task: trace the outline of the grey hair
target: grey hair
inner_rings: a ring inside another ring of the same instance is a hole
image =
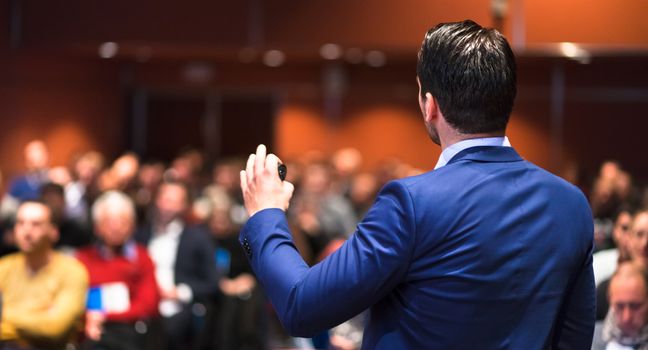
[[[106,210],[116,211],[122,213],[122,212],[130,216],[134,221],[136,216],[135,207],[132,199],[122,192],[113,190],[104,193],[98,198],[97,198],[92,207],[92,216],[93,222],[97,222]]]

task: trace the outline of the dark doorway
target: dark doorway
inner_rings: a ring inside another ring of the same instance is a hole
[[[272,147],[274,143],[274,124],[276,101],[273,93],[233,93],[212,91],[193,93],[144,90],[139,90],[133,95],[130,122],[131,129],[129,148],[136,152],[143,159],[153,159],[169,162],[183,150],[197,149],[203,152],[210,163],[226,157],[244,157],[251,153],[260,142]]]
[[[271,147],[274,142],[274,116],[275,112],[274,99],[270,96],[262,96],[260,95],[253,98],[242,96],[225,96],[222,101],[222,134],[220,148],[222,156],[246,156],[253,152],[258,144],[263,143]]]

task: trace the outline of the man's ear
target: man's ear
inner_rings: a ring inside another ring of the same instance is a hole
[[[57,226],[52,225],[51,230],[49,235],[51,243],[54,244],[59,241],[60,237],[60,232]]]
[[[438,104],[436,100],[430,92],[426,92],[423,99],[423,104],[422,108],[424,109],[424,117],[427,122],[431,122],[438,118]]]

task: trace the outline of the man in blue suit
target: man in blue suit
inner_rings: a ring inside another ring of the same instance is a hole
[[[370,308],[362,349],[590,349],[594,323],[594,285],[591,264],[593,241],[593,222],[587,201],[578,189],[557,177],[522,159],[509,144],[505,132],[516,92],[516,71],[513,53],[504,37],[496,30],[484,28],[471,21],[440,24],[427,32],[418,59],[419,102],[428,134],[443,150],[435,170],[421,175],[390,182],[381,190],[375,203],[349,240],[336,252],[312,268],[306,265],[295,249],[284,214],[293,190],[293,185],[277,177],[278,158],[259,146],[241,173],[241,183],[247,209],[251,217],[241,232],[240,240],[259,279],[271,300],[285,328],[293,335],[309,336],[338,324]]]

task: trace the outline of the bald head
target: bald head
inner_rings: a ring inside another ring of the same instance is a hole
[[[26,166],[29,171],[35,171],[39,170],[46,169],[49,163],[49,152],[47,147],[43,141],[39,140],[33,140],[26,145],[24,151],[24,155]]]
[[[608,292],[611,310],[614,314],[618,326],[624,335],[629,336],[636,336],[644,326],[648,318],[648,277],[642,266],[631,262],[621,263],[611,279]]]

